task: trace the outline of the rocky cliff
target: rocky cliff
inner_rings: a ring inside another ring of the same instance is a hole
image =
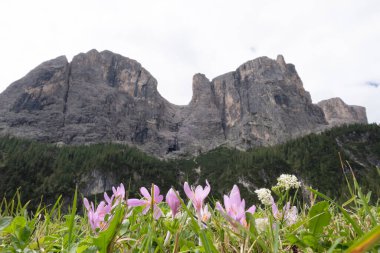
[[[365,107],[352,105],[347,105],[342,99],[338,98],[333,98],[321,101],[318,104],[322,109],[324,111],[325,117],[330,126],[338,126],[343,124],[362,123],[367,123],[366,111]]]
[[[157,80],[137,62],[109,51],[98,52],[93,49],[87,53],[79,54],[70,62],[63,56],[43,63],[19,80],[11,84],[0,96],[0,134],[36,139],[45,142],[68,144],[76,144],[102,142],[117,142],[135,145],[143,150],[161,157],[168,155],[193,155],[223,145],[231,146],[243,149],[264,145],[273,145],[306,134],[344,123],[366,122],[365,108],[348,106],[342,101],[337,103],[323,102],[317,105],[313,104],[309,93],[305,90],[293,64],[287,64],[281,55],[275,61],[264,56],[245,63],[235,70],[210,80],[204,74],[196,74],[193,78],[193,97],[188,106],[179,106],[169,103],[157,92]]]

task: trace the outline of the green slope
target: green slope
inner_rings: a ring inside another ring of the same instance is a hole
[[[198,182],[204,185],[204,180],[208,179],[212,187],[212,193],[216,196],[229,191],[233,184],[239,184],[243,195],[248,201],[256,198],[252,193],[255,189],[273,185],[277,177],[283,173],[295,174],[306,184],[310,185],[337,199],[346,199],[347,189],[343,173],[350,173],[348,168],[342,169],[338,153],[340,152],[344,160],[349,161],[359,182],[364,188],[372,190],[375,200],[380,196],[379,175],[376,167],[380,162],[380,127],[375,124],[370,125],[355,125],[336,128],[321,134],[313,134],[273,147],[258,148],[245,152],[224,147],[218,148],[195,158],[163,161],[147,155],[135,148],[117,144],[98,144],[86,146],[67,146],[59,148],[53,145],[7,137],[0,138],[0,195],[11,196],[20,186],[23,198],[37,203],[43,194],[46,201],[53,200],[59,195],[72,196],[76,185],[85,193],[92,189],[104,190],[99,188],[99,182],[105,182],[109,185],[123,183],[130,186],[131,193],[136,193],[139,187],[148,186],[153,182],[162,187],[165,192],[171,185],[181,190],[183,182],[187,180],[191,183]]]

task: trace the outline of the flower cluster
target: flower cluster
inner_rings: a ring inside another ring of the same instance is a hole
[[[176,192],[172,189],[170,189],[167,194],[166,197],[166,201],[171,210],[172,218],[174,219],[179,210],[180,206],[180,201],[177,196],[179,196],[179,194],[177,190]]]
[[[260,233],[264,232],[267,228],[269,224],[269,219],[265,217],[266,218],[259,218],[255,219],[255,226],[258,232]]]
[[[268,205],[272,205],[272,204],[274,201],[270,190],[266,188],[260,188],[262,189],[255,190],[256,195],[257,193],[258,199],[263,203],[261,204]]]
[[[150,194],[146,188],[141,186],[140,191],[140,192],[143,197],[142,199],[128,199],[127,201],[127,205],[132,207],[139,206],[143,206],[144,208],[142,213],[145,214],[149,211],[152,206],[153,210],[153,216],[155,219],[159,219],[162,215],[162,211],[158,206],[159,203],[163,201],[163,197],[164,196],[160,195],[160,190],[158,186],[153,184],[152,188],[151,189],[152,194]]]
[[[105,230],[108,226],[108,222],[112,217],[111,213],[113,208],[119,204],[120,202],[124,201],[125,193],[125,189],[123,184],[120,184],[120,186],[116,188],[112,187],[113,194],[110,198],[106,192],[104,195],[105,201],[101,201],[95,211],[94,202],[89,202],[87,198],[84,198],[84,205],[87,210],[88,214],[88,219],[92,229],[96,232],[100,230]]]
[[[245,210],[245,200],[241,198],[239,188],[235,185],[234,185],[231,191],[229,196],[225,195],[224,196],[224,209],[222,206],[219,202],[216,202],[216,209],[222,213],[222,214],[226,215],[235,222],[239,222],[243,225],[246,225],[246,217],[245,213],[247,212],[252,214],[254,213],[256,209],[255,205],[251,206],[248,210]]]
[[[297,178],[296,176],[287,174],[283,174],[278,178],[277,179],[278,183],[277,184],[278,187],[283,188],[286,190],[288,190],[292,188],[297,189],[300,187],[300,183]]]
[[[125,199],[125,189],[122,183],[117,188],[113,187],[111,196],[104,192],[104,201],[100,202],[96,209],[93,203],[84,198],[84,205],[87,210],[89,223],[94,232],[96,233],[107,228],[113,214],[113,209],[120,204],[129,207],[143,206],[142,214],[145,215],[151,210],[152,217],[157,220],[164,215],[159,205],[163,202],[164,198],[160,193],[160,189],[157,185],[153,184],[149,192],[144,186],[140,188],[141,199],[135,198]],[[241,198],[240,192],[238,186],[234,185],[229,195],[223,195],[224,206],[217,200],[215,209],[219,211],[235,229],[240,224],[247,228],[246,213],[254,214],[257,206],[253,205],[246,210],[246,205],[245,200]],[[204,203],[211,190],[210,183],[206,180],[206,186],[202,187],[201,185],[194,187],[185,182],[183,188],[186,195],[191,202],[195,210],[196,215],[198,219],[198,223],[201,228],[206,226],[211,216],[208,205]],[[280,212],[269,189],[262,188],[255,191],[259,199],[264,205],[272,207],[272,214],[275,220],[279,221],[284,224],[290,225],[295,223],[297,219],[297,209],[295,206],[291,207],[288,201]],[[175,219],[180,210],[182,200],[179,197],[179,192],[170,188],[166,195],[165,200],[170,209],[170,216]],[[298,188],[300,185],[296,177],[291,175],[281,175],[278,179],[278,185],[275,187],[282,187],[286,189],[294,188]],[[265,230],[268,223],[268,217],[260,217],[255,220],[256,229],[260,232]]]
[[[211,215],[208,210],[208,206],[203,207],[204,201],[208,195],[211,189],[211,188],[207,180],[206,181],[206,185],[203,189],[203,187],[199,185],[198,186],[194,188],[189,186],[188,182],[184,182],[184,189],[185,193],[187,196],[191,201],[196,211],[196,212],[198,219],[199,225],[203,227],[202,222],[206,222],[211,216]]]
[[[287,202],[285,206],[283,207],[283,211],[281,212],[279,211],[277,206],[276,203],[273,203],[272,206],[272,210],[274,218],[281,221],[286,222],[287,225],[291,225],[295,223],[297,219],[297,217],[298,211],[296,206],[294,206],[290,207],[290,202]]]
[[[204,200],[208,195],[211,189],[211,188],[207,180],[206,181],[206,185],[203,189],[203,187],[199,185],[195,188],[194,187],[190,188],[188,182],[185,182],[184,185],[184,189],[185,193],[190,200],[191,200],[194,207],[197,213],[200,213],[202,209]]]

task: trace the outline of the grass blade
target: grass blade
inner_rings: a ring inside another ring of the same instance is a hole
[[[354,253],[365,252],[373,247],[375,244],[380,242],[380,225],[379,225],[364,235],[355,242],[347,251],[347,253]]]
[[[67,249],[70,250],[72,243],[74,239],[73,233],[74,231],[75,218],[77,209],[77,188],[76,188],[73,201],[72,207],[71,214],[69,218],[68,229],[68,240]]]

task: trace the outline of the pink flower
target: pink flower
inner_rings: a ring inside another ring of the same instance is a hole
[[[285,206],[283,207],[283,211],[281,212],[279,211],[277,206],[275,202],[273,200],[272,207],[272,211],[274,218],[281,221],[285,221],[287,225],[291,225],[295,223],[297,219],[297,217],[298,211],[296,206],[294,206],[290,207],[290,202],[287,202]]]
[[[113,194],[110,198],[106,192],[104,192],[104,198],[108,205],[111,205],[112,207],[113,208],[121,202],[123,202],[125,197],[125,189],[123,184],[121,183],[117,188],[113,187],[112,188]]]
[[[108,205],[112,206],[113,205],[113,201],[115,196],[113,194],[110,198],[106,192],[104,192],[104,198],[107,204]]]
[[[190,188],[187,182],[184,183],[184,190],[188,198],[191,200],[194,207],[198,215],[201,211],[203,206],[203,203],[205,199],[208,195],[210,191],[211,188],[207,180],[206,181],[206,185],[208,185],[203,188],[203,187],[199,185],[195,189],[193,188],[190,189]]]
[[[88,212],[88,217],[91,227],[95,233],[96,231],[97,233],[97,229],[103,230],[104,229],[108,226],[108,224],[105,220],[106,215],[110,215],[112,209],[111,205],[106,205],[104,201],[101,201],[98,206],[96,210],[95,212],[95,210],[93,202],[91,202],[91,206],[87,198],[84,198],[84,204]]]
[[[180,207],[180,201],[177,196],[178,195],[179,195],[178,191],[177,190],[177,195],[173,189],[170,189],[167,194],[166,197],[166,201],[169,206],[171,210],[173,219],[177,213]]]
[[[161,209],[156,205],[163,201],[163,195],[159,195],[160,192],[159,187],[153,184],[153,193],[154,191],[153,199],[151,195],[145,187],[140,187],[140,192],[144,198],[142,199],[128,199],[127,201],[127,205],[130,206],[145,206],[145,207],[142,213],[146,214],[149,210],[152,204],[153,206],[153,216],[155,219],[159,219],[161,217],[162,213]]]
[[[121,182],[120,186],[118,186],[115,190],[115,187],[112,187],[113,194],[115,197],[115,199],[118,199],[123,200],[125,197],[125,189],[123,184]]]
[[[234,185],[231,191],[229,196],[225,195],[224,196],[224,202],[225,210],[219,202],[216,203],[216,209],[222,213],[223,215],[227,215],[229,217],[234,221],[239,222],[243,225],[246,225],[246,217],[245,213],[248,212],[252,214],[254,213],[256,209],[255,205],[253,205],[247,210],[245,210],[245,200],[241,199],[240,192],[237,186],[235,185]]]

